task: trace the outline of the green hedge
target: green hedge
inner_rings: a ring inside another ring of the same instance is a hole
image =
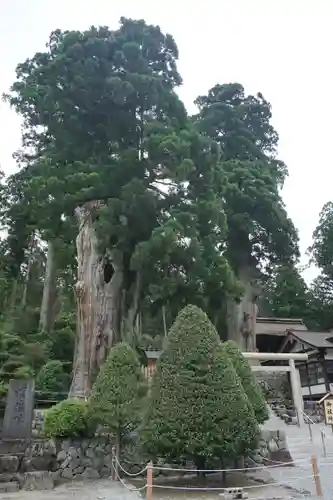
[[[78,399],[67,399],[54,406],[46,412],[43,429],[43,434],[45,437],[58,438],[68,438],[85,436],[89,434],[90,430],[90,422],[88,417],[87,404],[85,401]]]

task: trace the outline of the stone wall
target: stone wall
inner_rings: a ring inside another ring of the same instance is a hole
[[[58,481],[65,480],[91,479],[106,478],[111,475],[112,459],[112,448],[114,444],[108,437],[98,437],[100,438],[77,440],[66,440],[58,443],[56,480]]]
[[[25,489],[48,489],[52,486],[70,480],[84,480],[106,478],[111,475],[113,438],[108,435],[84,439],[58,440],[34,439],[29,442],[22,440],[0,440],[0,492],[16,491],[20,488]],[[142,467],[142,458],[135,462],[138,448],[129,444],[124,447],[121,458],[121,462],[129,471],[138,472]],[[47,482],[48,487],[44,488]]]
[[[54,488],[54,483],[53,472],[57,471],[56,455],[56,445],[51,441],[46,441],[38,440],[33,442],[17,439],[8,439],[4,440],[0,440],[0,493],[7,493],[14,492],[20,489],[32,490],[37,489],[47,490]]]
[[[19,440],[0,441],[0,486],[5,483],[3,491],[15,491],[20,488],[27,489],[48,489],[54,485],[67,481],[76,480],[95,480],[111,476],[113,439],[109,436],[100,436],[92,438],[64,440],[49,440],[35,439],[30,442]],[[286,437],[283,431],[263,430],[258,445],[258,451],[249,460],[248,467],[254,467],[254,463],[261,464],[275,462],[287,462],[291,461],[290,455],[287,449]],[[147,462],[147,458],[138,455],[139,450],[135,443],[125,445],[120,460],[122,465],[129,473],[138,473]],[[168,475],[175,473],[164,471]],[[163,462],[158,465],[165,465]]]

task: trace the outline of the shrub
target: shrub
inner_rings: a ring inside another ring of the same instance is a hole
[[[32,379],[36,376],[35,375],[33,368],[30,366],[22,366],[18,368],[17,368],[14,373],[14,377],[18,379]]]
[[[75,333],[70,326],[65,326],[62,328],[57,328],[58,325],[55,325],[55,329],[53,334],[50,339],[50,347],[51,357],[58,360],[72,362],[73,358],[75,342]]]
[[[269,417],[268,410],[264,396],[247,360],[243,356],[236,343],[232,341],[227,341],[222,344],[222,348],[231,361],[240,379],[244,389],[253,408],[256,419],[260,424],[266,421]]]
[[[89,430],[89,422],[87,408],[87,404],[85,401],[77,399],[68,399],[59,403],[48,410],[47,410],[44,421],[43,431],[44,437],[61,438],[68,438],[84,436],[88,434]]]
[[[94,420],[115,433],[117,437],[118,446],[123,436],[134,428],[139,423],[142,413],[142,399],[146,393],[146,382],[144,378],[138,358],[134,350],[128,345],[124,343],[119,343],[112,348],[106,361],[102,367],[93,386],[92,395],[89,406],[89,413]]]
[[[238,377],[229,360],[220,348],[220,343],[216,330],[204,312],[195,306],[187,306],[178,316],[169,333],[165,347],[157,363],[141,434],[143,445],[152,458],[162,457],[173,460],[181,457],[193,460],[201,470],[212,457],[224,460],[240,457],[255,446],[258,429],[254,414]]]
[[[0,381],[0,401],[6,400],[8,391],[8,384],[2,381]]]
[[[46,397],[53,396],[53,398],[56,397],[57,393],[63,393],[68,391],[69,385],[69,377],[67,373],[65,373],[62,362],[56,360],[52,360],[47,362],[41,369],[37,377],[36,384],[36,390],[41,393]]]

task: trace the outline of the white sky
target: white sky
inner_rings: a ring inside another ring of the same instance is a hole
[[[100,0],[0,0],[0,93],[7,91],[15,76],[14,72],[16,64],[44,48],[50,32],[55,29],[85,29],[92,25],[106,25],[116,27],[120,17],[144,18],[147,22],[160,25],[163,31],[171,33],[175,38],[180,51],[179,67],[184,83],[180,93],[188,109],[194,111],[193,101],[197,95],[204,93],[215,84],[236,81],[243,84],[247,92],[261,91],[273,106],[273,123],[280,135],[280,156],[288,165],[290,174],[283,192],[288,211],[300,233],[302,253],[311,244],[312,232],[317,224],[319,212],[326,201],[333,199],[333,172],[329,145],[332,140],[333,102],[329,96],[333,85],[333,74],[330,61],[333,44],[333,0],[212,0],[200,1],[184,0],[161,2],[150,0],[123,0],[119,2]],[[0,103],[0,165],[8,175],[16,169],[11,154],[20,146],[20,124],[18,118],[5,104]],[[316,275],[315,268],[304,273],[308,281]]]

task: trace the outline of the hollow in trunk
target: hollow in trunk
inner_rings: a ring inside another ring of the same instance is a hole
[[[123,278],[122,256],[115,250],[111,250],[106,254],[101,256],[98,251],[98,240],[93,224],[91,211],[98,206],[98,202],[91,202],[83,207],[77,208],[76,213],[79,223],[79,232],[77,238],[78,280],[75,287],[77,304],[77,335],[73,367],[73,377],[69,396],[86,397],[90,394],[93,381],[106,357],[110,347],[120,340],[120,326],[121,320],[120,315]]]

